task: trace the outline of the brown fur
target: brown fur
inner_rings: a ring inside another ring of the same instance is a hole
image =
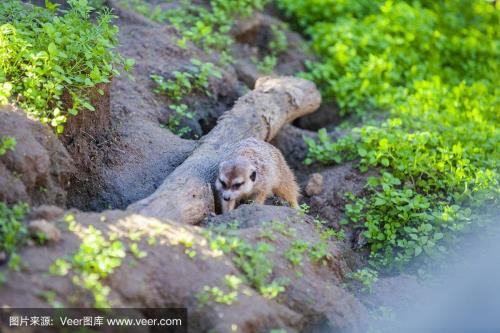
[[[280,197],[289,203],[294,208],[298,207],[299,188],[296,182],[295,177],[285,160],[282,154],[278,149],[266,142],[253,138],[249,138],[241,141],[234,145],[229,154],[226,160],[221,163],[219,167],[219,176],[216,182],[216,187],[220,195],[223,212],[231,210],[242,200],[253,200],[259,204],[263,204],[267,198],[273,194]],[[254,170],[256,175],[254,182],[251,180],[251,176]],[[226,200],[222,197],[226,195]]]

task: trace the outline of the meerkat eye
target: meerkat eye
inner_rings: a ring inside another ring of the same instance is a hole
[[[250,174],[250,179],[253,181],[255,181],[256,177],[256,171],[253,171],[251,175]]]
[[[224,189],[225,188],[227,187],[227,186],[225,182],[220,179],[219,180],[219,181]]]
[[[240,182],[242,183],[237,183],[232,186],[233,189],[237,189],[241,187],[244,183],[245,182]]]

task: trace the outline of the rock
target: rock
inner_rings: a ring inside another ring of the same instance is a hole
[[[51,243],[58,243],[61,239],[61,233],[59,229],[52,223],[47,222],[46,220],[41,219],[39,220],[33,220],[29,222],[28,227],[29,234],[33,237],[39,237],[39,234],[43,234],[45,238],[43,239]]]
[[[62,216],[64,214],[64,210],[61,208],[56,206],[46,205],[42,205],[32,209],[27,216],[29,220],[34,220],[41,219],[49,221],[55,220]]]
[[[310,177],[305,190],[306,195],[311,196],[318,195],[323,191],[324,187],[324,180],[322,175],[318,173],[313,173]]]

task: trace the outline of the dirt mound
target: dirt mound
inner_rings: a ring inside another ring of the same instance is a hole
[[[304,201],[311,206],[310,214],[319,216],[327,220],[334,228],[339,228],[339,223],[344,215],[344,207],[347,202],[344,194],[349,191],[355,195],[362,195],[368,176],[375,176],[375,171],[370,171],[366,173],[362,173],[356,168],[355,163],[349,162],[341,165],[327,168],[319,172],[323,177],[324,189],[319,195],[315,195],[311,197],[304,197]],[[307,182],[302,182],[302,188],[306,187]]]
[[[221,332],[231,332],[233,325],[237,325],[240,332],[259,332],[281,327],[290,332],[307,331],[310,325],[326,325],[332,329],[357,328],[357,324],[366,314],[363,306],[340,286],[343,277],[349,270],[344,260],[341,248],[331,241],[327,242],[330,259],[323,264],[311,261],[306,254],[301,266],[293,266],[284,255],[297,237],[313,245],[319,241],[319,235],[310,218],[298,216],[296,211],[283,207],[245,205],[229,214],[205,222],[224,224],[236,219],[241,222],[242,229],[235,230],[233,235],[253,245],[262,241],[263,223],[280,217],[287,231],[295,229],[296,237],[276,231],[274,240],[267,240],[275,249],[267,254],[273,265],[272,278],[282,277],[289,280],[284,292],[272,299],[264,298],[253,285],[245,282],[237,288],[237,296],[230,306],[212,300],[204,305],[200,305],[199,294],[207,286],[217,286],[222,290],[227,290],[224,281],[226,275],[243,276],[243,272],[236,266],[231,254],[222,255],[210,245],[204,233],[205,229],[120,211],[107,211],[103,213],[75,213],[76,231],[69,231],[66,222],[59,221],[55,224],[62,230],[62,242],[41,247],[27,247],[22,252],[23,271],[17,272],[8,272],[6,285],[0,291],[2,302],[12,307],[33,306],[47,306],[44,294],[51,293],[51,299],[72,306],[92,306],[92,298],[89,293],[76,287],[71,282],[72,273],[64,277],[57,277],[46,273],[55,259],[70,255],[78,249],[82,235],[81,230],[91,226],[103,231],[105,235],[112,231],[124,244],[136,242],[141,250],[147,251],[147,257],[138,259],[129,252],[120,267],[102,283],[111,287],[109,298],[115,306],[142,307],[188,307],[191,332],[205,332],[211,329]],[[156,239],[154,245],[148,245],[148,240],[152,237]],[[196,252],[195,256],[188,256],[187,249]]]
[[[63,206],[66,204],[66,191],[70,177],[75,171],[73,162],[69,154],[50,128],[28,118],[22,111],[14,110],[8,107],[0,107],[0,132],[2,136],[14,137],[17,142],[15,149],[0,157],[0,200],[9,203],[26,202],[31,205],[52,204]]]
[[[254,204],[241,206],[227,214],[212,217],[204,221],[204,225],[226,225],[237,222],[240,229],[240,235],[255,245],[263,239],[263,230],[269,227],[270,223],[285,223],[287,231],[293,235],[288,237],[282,235],[272,242],[275,249],[272,258],[274,265],[274,275],[288,278],[290,282],[285,292],[277,298],[278,302],[286,305],[295,311],[302,314],[306,319],[304,333],[319,326],[330,331],[349,328],[356,329],[358,320],[366,315],[364,308],[354,297],[339,286],[351,269],[349,263],[356,261],[355,255],[350,248],[339,242],[329,242],[328,252],[332,256],[327,264],[315,263],[311,260],[304,260],[298,267],[294,266],[283,256],[291,247],[296,239],[309,244],[319,244],[319,233],[311,216],[302,216],[295,210],[290,208]]]

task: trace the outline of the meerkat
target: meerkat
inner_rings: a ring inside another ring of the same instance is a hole
[[[299,189],[293,173],[281,153],[277,148],[266,142],[254,138],[250,138],[238,142],[230,151],[226,159],[219,164],[218,176],[215,184],[218,192],[223,213],[233,210],[241,201],[252,200],[256,203],[263,204],[267,198],[273,194],[285,200],[294,208],[298,208]]]

